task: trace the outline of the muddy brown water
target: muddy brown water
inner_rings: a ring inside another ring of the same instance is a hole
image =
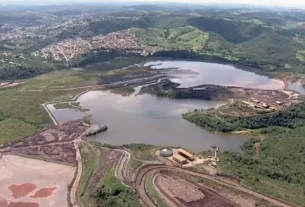
[[[90,109],[88,112],[78,112],[72,109],[55,109],[53,105],[47,105],[57,120],[62,123],[72,119],[76,119],[81,118],[86,115],[92,115],[93,122],[99,124],[105,124],[109,127],[107,131],[92,137],[90,139],[104,143],[115,145],[120,145],[134,143],[154,144],[160,146],[180,146],[188,149],[192,151],[197,152],[210,149],[210,146],[217,145],[223,150],[240,151],[240,146],[249,138],[241,136],[218,134],[209,132],[198,126],[183,119],[181,115],[186,112],[196,109],[206,109],[219,106],[225,102],[206,101],[200,100],[177,100],[165,98],[159,98],[149,95],[141,95],[125,97],[108,92],[96,91],[92,91],[80,96],[78,100],[83,107]]]
[[[53,187],[49,188],[43,188],[39,190],[32,196],[30,197],[33,198],[45,198],[51,196],[56,188],[57,187]]]
[[[305,88],[304,88],[302,83],[299,81],[295,82],[289,82],[289,86],[288,89],[294,91],[303,95],[305,95]]]
[[[150,67],[152,69],[168,69],[168,71],[171,71],[172,76],[171,81],[181,84],[179,87],[193,87],[204,84],[210,84],[228,86],[233,86],[249,88],[270,89],[282,89],[284,85],[283,81],[270,78],[266,76],[256,74],[248,71],[242,70],[230,65],[212,63],[189,61],[152,61],[144,64],[144,66]]]
[[[182,119],[181,115],[186,112],[196,109],[206,109],[218,107],[226,102],[218,101],[190,100],[179,100],[164,98],[160,98],[149,95],[133,95],[126,97],[108,92],[96,91],[91,91],[80,96],[77,101],[85,108],[90,109],[88,112],[82,112],[71,109],[55,109],[52,103],[48,105],[49,109],[60,123],[73,119],[81,118],[86,115],[92,115],[93,121],[98,124],[106,124],[110,129],[89,139],[108,144],[117,145],[136,143],[152,144],[162,146],[180,146],[195,152],[211,149],[212,144],[219,146],[221,150],[240,151],[240,146],[249,138],[243,136],[212,133],[194,124]],[[171,80],[181,84],[181,87],[187,87],[205,84],[213,84],[260,88],[265,89],[279,89],[284,86],[284,82],[241,70],[229,65],[215,64],[201,62],[181,61],[157,61],[145,63],[145,66],[149,66],[153,69],[177,68],[178,73],[173,73]]]
[[[16,185],[12,185],[7,188],[11,191],[13,197],[15,198],[19,198],[27,196],[29,193],[36,189],[36,185],[31,183],[23,183],[25,184]]]

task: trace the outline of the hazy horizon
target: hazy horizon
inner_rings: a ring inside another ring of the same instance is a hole
[[[131,3],[142,4],[152,4],[169,3],[192,4],[228,4],[232,5],[236,4],[241,5],[246,5],[267,6],[271,6],[290,7],[301,8],[299,7],[305,8],[305,1],[301,2],[298,0],[284,1],[286,0],[268,0],[270,1],[262,0],[255,0],[257,1],[249,0],[212,0],[214,1],[208,0],[191,0],[187,1],[187,3],[183,0],[153,0],[155,1],[149,0],[114,0],[110,1],[90,0],[86,2],[82,0],[46,0],[48,1],[40,0],[0,0],[0,4],[4,4],[9,5],[13,4],[32,5],[37,5],[58,4],[62,4],[85,3],[89,3],[87,4],[94,3],[121,3],[126,4]]]

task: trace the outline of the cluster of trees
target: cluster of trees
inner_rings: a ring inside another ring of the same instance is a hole
[[[0,68],[0,80],[14,80],[31,78],[44,73],[50,72],[53,69],[44,67],[27,66],[21,65],[20,66],[8,67],[4,67]]]
[[[284,111],[248,117],[240,117],[224,116],[212,110],[208,111],[204,113],[200,112],[189,113],[184,115],[185,118],[194,122],[197,124],[210,129],[225,132],[243,129],[259,129],[260,132],[265,135],[266,139],[262,140],[253,138],[248,141],[241,147],[243,153],[235,152],[225,152],[222,154],[220,166],[223,173],[229,176],[233,176],[238,178],[245,184],[257,190],[272,196],[300,206],[305,206],[305,146],[305,103],[301,103],[291,107]],[[259,142],[258,155],[254,145]]]
[[[255,129],[266,128],[272,126],[276,126],[288,128],[293,129],[301,126],[305,126],[305,103],[301,103],[291,107],[287,110],[283,111],[279,111],[274,113],[265,114],[261,114],[256,116],[244,117],[238,117],[221,115],[214,111],[209,112],[205,113],[196,113],[196,112],[184,114],[183,117],[201,126],[206,127],[214,131],[228,132],[237,130],[246,129]]]
[[[81,67],[96,63],[101,62],[112,60],[112,59],[120,57],[126,57],[130,56],[126,53],[122,51],[111,49],[106,50],[101,48],[102,49],[98,49],[95,51],[88,52],[82,55],[80,59],[73,63],[72,62],[72,67]]]
[[[262,141],[257,139],[251,139],[242,146],[243,153],[227,152],[223,153],[221,161],[221,167],[224,172],[231,176],[238,177],[244,183],[257,190],[272,196],[286,201],[299,206],[305,206],[305,147],[305,140],[304,136],[305,132],[305,127],[304,126],[293,129],[289,129],[280,127],[271,127],[266,130],[265,131],[267,138]],[[260,142],[259,156],[255,154],[256,150],[254,146],[256,142]]]
[[[140,207],[140,204],[137,198],[137,194],[131,190],[127,188],[123,188],[118,186],[113,186],[112,190],[104,186],[100,187],[102,188],[99,188],[96,194],[96,199],[97,207],[112,207],[116,206],[133,207]]]

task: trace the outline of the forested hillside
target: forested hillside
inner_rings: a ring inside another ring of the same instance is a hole
[[[219,114],[217,110],[213,110],[204,112],[193,112],[187,113],[183,115],[184,118],[201,126],[208,128],[213,131],[228,132],[240,130],[255,129],[267,128],[272,126],[276,126],[283,127],[291,129],[297,128],[305,125],[305,103],[303,102],[293,106],[287,110],[274,112],[274,113],[263,114],[255,116],[241,117],[232,116]]]
[[[267,138],[262,141],[257,139],[252,139],[249,141],[242,147],[244,153],[238,153],[226,152],[222,155],[221,164],[222,173],[237,177],[245,184],[256,190],[299,206],[305,206],[305,147],[305,138],[304,140],[305,128],[304,126],[291,129],[280,127],[271,127],[264,129],[261,131]],[[256,154],[255,143],[259,146],[257,156]]]
[[[194,112],[185,114],[184,118],[208,129],[224,132],[229,132],[239,130],[247,131],[248,130],[255,130],[265,139],[261,140],[257,138],[251,139],[242,146],[243,153],[223,152],[221,159],[221,165],[222,173],[239,178],[244,184],[274,197],[291,202],[300,206],[305,206],[305,151],[305,141],[304,137],[305,131],[305,102],[291,107],[287,110],[247,117],[238,117],[221,115],[214,110],[210,110],[205,112]]]

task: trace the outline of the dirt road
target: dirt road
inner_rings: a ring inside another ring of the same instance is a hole
[[[78,186],[81,178],[82,172],[82,163],[81,156],[79,148],[79,142],[75,142],[76,156],[76,160],[78,161],[77,172],[76,176],[71,189],[70,194],[70,199],[73,206],[74,207],[78,207],[76,195]]]
[[[210,180],[229,187],[254,196],[265,200],[278,206],[285,207],[293,207],[293,206],[277,200],[262,194],[249,189],[241,185],[223,181],[219,178],[212,176],[191,171],[183,169],[176,167],[161,165],[150,165],[142,168],[139,172],[136,178],[135,185],[137,191],[145,203],[149,206],[154,207],[156,206],[151,199],[147,194],[145,188],[145,179],[148,174],[152,174],[157,173],[163,170],[174,171],[182,172],[183,173],[194,176],[199,177]]]
[[[128,164],[131,158],[130,152],[126,151],[127,150],[115,149],[120,152],[124,154],[123,155],[118,165],[116,173],[118,178],[125,184],[127,184],[134,188],[137,192],[142,200],[147,206],[152,207],[157,207],[154,202],[147,193],[146,190],[145,182],[147,175],[151,175],[159,173],[161,171],[172,171],[181,172],[190,175],[207,179],[220,184],[240,191],[254,196],[261,199],[265,200],[278,206],[285,207],[293,207],[293,206],[285,203],[247,188],[237,183],[230,182],[225,180],[220,177],[210,176],[212,175],[203,174],[176,167],[162,164],[148,164],[142,167],[138,172],[136,176],[135,181],[132,181],[128,175]]]

